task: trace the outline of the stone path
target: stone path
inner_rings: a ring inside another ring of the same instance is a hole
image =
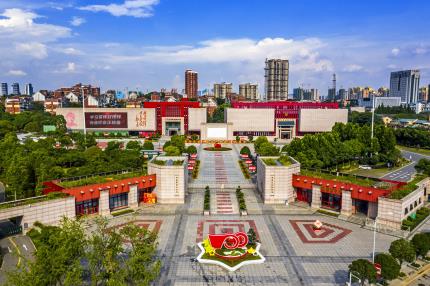
[[[216,214],[224,215],[233,214],[238,214],[238,205],[236,196],[234,192],[230,191],[226,191],[216,190],[216,191],[212,193],[211,200],[211,205],[212,209],[211,213]]]
[[[234,150],[218,152],[208,151],[203,150],[204,147],[211,146],[209,145],[204,145],[199,149],[200,173],[198,178],[190,183],[189,187],[194,188],[203,188],[208,184],[212,189],[219,188],[223,185],[226,187],[235,188],[240,185],[240,186],[249,185],[250,181],[244,178],[239,166],[238,161],[239,159],[236,151]],[[223,144],[224,147],[234,148],[229,144]]]

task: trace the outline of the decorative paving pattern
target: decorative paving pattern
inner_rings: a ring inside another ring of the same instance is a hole
[[[239,231],[246,232],[251,228],[253,228],[256,234],[258,241],[260,237],[254,220],[206,220],[202,221],[198,221],[196,243],[202,242],[204,237],[205,237],[209,234],[234,233]]]
[[[331,224],[322,222],[324,223],[320,230],[316,231],[313,229],[313,225],[314,221],[310,220],[289,220],[290,223],[302,242],[305,243],[328,243],[333,244],[337,242],[352,232],[351,230],[344,228]]]
[[[215,197],[216,195],[216,206],[215,210],[216,214],[232,214],[234,213],[233,208],[231,196],[231,193],[227,192],[221,192],[217,191]]]
[[[215,169],[215,177],[217,182],[221,184],[224,184],[228,182],[227,175],[225,168],[224,160],[222,152],[216,152],[214,153]]]
[[[115,227],[108,228],[108,230],[113,229],[120,230],[125,226],[129,224],[133,224],[146,229],[153,232],[158,233],[161,227],[162,221],[163,220],[145,220],[147,219],[142,220],[138,219],[140,220],[135,220],[120,224],[113,226]]]

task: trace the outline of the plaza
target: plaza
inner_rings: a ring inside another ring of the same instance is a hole
[[[248,207],[248,216],[239,216],[233,186],[251,183],[243,177],[237,161],[237,146],[231,146],[232,151],[216,152],[205,151],[199,146],[199,158],[201,162],[201,170],[198,179],[189,183],[189,190],[184,204],[147,206],[138,209],[136,213],[109,219],[110,227],[119,228],[126,223],[134,223],[158,233],[158,254],[163,263],[160,277],[155,285],[338,285],[344,285],[348,278],[348,266],[352,261],[360,258],[371,259],[372,251],[373,231],[358,225],[327,216],[318,215],[293,205],[265,205],[257,190],[251,188],[243,189]],[[202,264],[195,261],[200,251],[197,245],[210,233],[233,233],[239,231],[248,231],[250,227],[254,229],[261,244],[260,252],[266,259],[265,264],[245,266],[234,272],[229,272],[218,266]],[[396,237],[377,233],[376,253],[387,252],[390,244]],[[204,185],[211,185],[211,216],[202,216]],[[317,236],[309,228],[317,218],[323,223],[323,231]],[[228,203],[221,213],[217,203],[219,196]],[[88,231],[93,227],[89,224]]]

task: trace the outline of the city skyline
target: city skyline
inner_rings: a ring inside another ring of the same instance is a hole
[[[0,82],[32,82],[36,89],[54,89],[80,82],[101,86],[102,90],[119,89],[159,90],[163,88],[184,89],[184,71],[191,68],[199,73],[199,89],[204,89],[220,82],[233,82],[233,88],[237,93],[240,83],[252,82],[258,84],[260,93],[264,93],[264,62],[266,58],[284,58],[290,60],[289,93],[302,84],[318,88],[323,96],[331,85],[331,75],[336,72],[338,89],[356,86],[389,87],[390,72],[418,68],[421,73],[421,85],[426,86],[430,81],[430,67],[425,63],[430,61],[430,43],[426,39],[429,33],[425,28],[425,13],[416,13],[428,10],[429,4],[417,1],[406,6],[400,1],[382,1],[372,4],[372,9],[366,9],[371,2],[344,4],[338,1],[304,3],[247,1],[217,2],[188,1],[183,3],[167,0],[123,1],[74,1],[55,3],[36,0],[10,3],[0,3],[0,38],[3,43],[0,49],[5,56],[0,64]],[[410,32],[407,27],[391,24],[393,20],[414,17],[414,31]],[[360,14],[360,21],[347,11],[367,11]],[[224,13],[222,18],[216,15],[220,8]],[[273,15],[269,18],[259,16],[263,14]],[[377,12],[384,11],[382,16]]]

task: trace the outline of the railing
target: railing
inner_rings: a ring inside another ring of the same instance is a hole
[[[410,231],[408,230],[403,230],[394,228],[377,222],[376,225],[376,231],[382,233],[398,237],[405,238],[409,236]],[[373,230],[375,226],[375,221],[374,219],[366,218],[364,226],[369,229]]]
[[[12,201],[0,203],[0,210],[8,208],[21,206],[40,202],[49,200],[54,199],[62,198],[67,196],[67,194],[60,194],[55,196],[49,195],[45,195],[28,198]]]

